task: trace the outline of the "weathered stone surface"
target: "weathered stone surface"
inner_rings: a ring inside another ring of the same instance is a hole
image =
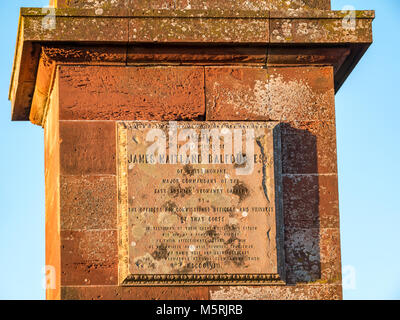
[[[202,119],[205,113],[204,96],[204,72],[202,67],[110,67],[106,68],[97,66],[77,67],[60,67],[60,120],[76,120],[80,119],[101,120],[183,120]]]
[[[305,10],[286,10],[278,8],[275,10],[270,10],[270,18],[277,19],[288,19],[286,18],[303,19],[313,18],[316,19],[328,19],[333,20],[337,19],[343,20],[343,18],[348,18],[350,12],[354,15],[356,19],[375,19],[375,12],[372,10],[336,10],[322,10],[317,8],[313,8]]]
[[[269,0],[240,0],[232,1],[210,0],[177,0],[176,7],[184,9],[205,10],[252,10],[256,11],[269,9]]]
[[[326,9],[330,9],[330,0],[291,0],[287,1],[277,0],[239,0],[235,1],[209,0],[100,0],[95,2],[86,0],[50,0],[50,3],[59,8],[101,8],[105,9],[127,7],[135,10],[140,9],[193,9],[216,10],[220,9],[225,10],[266,10],[271,9],[302,10],[311,8]]]
[[[262,68],[236,67],[211,67],[206,69],[206,92],[207,120],[237,120],[241,119],[256,120],[275,120],[279,121],[296,120],[334,120],[334,104],[333,71],[331,67],[277,68],[266,69]]]
[[[12,120],[25,120],[29,119],[32,98],[35,88],[36,72],[37,72],[39,56],[41,50],[38,44],[29,43],[23,44],[23,34],[19,33],[17,41],[17,46],[14,61],[19,61],[19,63],[14,63],[9,92],[9,99],[12,105]]]
[[[234,42],[247,43],[268,43],[269,39],[268,18],[262,19],[237,18],[233,19],[205,18],[155,18],[153,19],[143,18],[130,19],[129,32],[129,41],[134,42],[140,42],[161,43],[165,42],[174,43],[201,43],[205,42],[218,43],[230,43]]]
[[[265,65],[266,61],[266,57],[267,46],[256,46],[252,47],[244,46],[237,47],[233,46],[209,46],[205,47],[193,46],[163,46],[149,45],[145,46],[135,45],[128,48],[128,63],[133,65],[142,64],[148,65],[149,64],[199,64],[203,65],[216,64],[250,64]]]
[[[117,284],[118,280],[118,261],[117,234],[117,230],[91,230],[89,231],[61,231],[61,285],[106,285]]]
[[[368,18],[357,18],[355,21],[355,26],[344,27],[345,20],[342,18],[345,16],[334,18],[329,19],[321,17],[320,19],[311,18],[307,19],[303,18],[274,18],[271,12],[270,29],[270,42],[273,43],[358,43],[368,43],[372,42],[372,34],[371,29],[372,19]],[[281,15],[281,13],[277,13],[277,15]]]
[[[337,174],[332,175],[285,175],[283,178],[283,187],[284,191],[283,196],[283,205],[285,216],[285,226],[304,228],[339,228],[339,212],[338,195]]]
[[[336,134],[335,123],[330,121],[293,121],[293,122],[282,124],[282,169],[284,174],[316,174],[337,173],[336,138]]]
[[[99,8],[105,9],[129,7],[132,2],[134,1],[129,0],[98,0],[94,1],[86,0],[53,0],[56,8],[78,8],[82,9]],[[136,0],[134,2],[138,1]]]
[[[103,42],[101,41],[121,42],[126,43],[128,40],[128,20],[124,18],[112,17],[100,17],[96,16],[92,17],[77,16],[71,17],[61,15],[56,17],[55,28],[43,28],[43,15],[40,10],[36,15],[28,15],[23,18],[23,30],[25,40],[34,41],[39,41],[56,40],[57,42],[62,41],[94,41]]]
[[[277,66],[300,66],[325,65],[332,65],[334,69],[334,75],[339,70],[343,63],[351,53],[351,49],[343,47],[344,48],[326,48],[322,47],[318,48],[305,46],[301,47],[285,48],[272,46],[268,48],[267,57],[267,65],[272,67]]]
[[[300,120],[335,120],[333,75],[333,71],[332,67],[307,67],[292,67],[268,68],[268,84],[269,108],[280,111],[279,118],[281,121]],[[278,118],[278,114],[271,119]]]
[[[117,190],[116,177],[110,176],[61,176],[60,187],[60,207],[60,222],[61,230],[82,230],[105,229],[115,229],[117,226]]]
[[[55,80],[54,86],[49,98],[49,104],[50,106],[46,115],[45,114],[44,131],[45,153],[44,152],[45,177],[51,175],[48,171],[54,169],[53,165],[57,165],[57,175],[59,174],[60,160],[59,150],[60,150],[59,118],[59,86],[58,77]]]
[[[35,85],[35,89],[34,93],[29,117],[31,122],[35,124],[41,125],[43,121],[44,115],[46,108],[47,102],[50,93],[52,81],[51,80],[55,73],[55,65],[54,61],[50,60],[44,55],[42,53],[40,60],[37,72],[37,77]]]
[[[276,9],[284,10],[287,12],[294,11],[292,10],[297,10],[306,11],[312,8],[314,8],[324,10],[329,10],[331,7],[331,0],[291,0],[287,1],[277,0],[267,0],[269,4],[269,9],[272,10],[278,10]]]
[[[305,284],[305,285],[273,287],[214,287],[210,288],[210,298],[214,300],[337,300],[342,299],[342,288],[340,284]]]
[[[68,64],[99,64],[104,65],[111,64],[126,65],[127,59],[127,51],[126,46],[98,46],[76,45],[70,46],[53,44],[55,45],[42,47],[42,53],[48,61],[53,61],[57,63]]]
[[[339,283],[341,271],[340,252],[340,244],[339,229],[335,228],[298,228],[285,226],[285,247],[286,269],[287,282],[290,284],[320,281],[321,283],[334,282]]]
[[[66,286],[61,288],[62,294],[61,296],[63,300],[147,300],[151,297],[154,300],[205,300],[209,299],[209,294],[208,287],[130,287],[112,286]]]
[[[259,10],[248,11],[244,10],[213,11],[207,10],[148,10],[132,11],[128,14],[122,10],[83,9],[57,9],[55,17],[55,28],[43,28],[43,20],[47,14],[40,9],[30,8],[23,8],[22,13],[22,23],[21,34],[25,41],[90,41],[104,44],[104,42],[125,44],[129,42],[172,43],[230,43],[234,42],[243,44],[256,43],[319,43],[323,44],[338,43],[358,43],[363,44],[372,42],[371,24],[375,14],[370,11],[360,11],[356,13],[355,25],[350,25],[345,12],[318,10],[267,11]]]
[[[116,158],[115,123],[111,121],[60,121],[60,157],[61,175],[76,175],[99,174],[116,174]]]
[[[330,282],[341,283],[341,258],[340,235],[340,228],[321,228],[320,235],[320,241],[321,263],[321,278],[322,282]]]
[[[82,12],[92,12],[98,16],[102,16],[110,14],[128,15],[132,3],[137,2],[137,0],[97,0],[93,1],[87,0],[50,0],[54,2],[53,6],[58,9],[62,9],[68,12],[72,12],[77,13],[79,9],[81,13]]]
[[[285,242],[286,274],[288,284],[295,284],[298,282],[311,282],[319,280],[321,276],[320,247],[319,228],[294,228],[285,226]]]

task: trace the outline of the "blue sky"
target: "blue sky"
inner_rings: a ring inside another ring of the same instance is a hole
[[[399,188],[400,174],[397,166],[400,158],[399,127],[400,108],[397,95],[400,64],[398,57],[400,46],[396,36],[400,26],[400,0],[332,0],[332,9],[339,10],[346,5],[352,5],[358,9],[375,9],[377,17],[374,23],[374,43],[336,96],[337,137],[338,149],[342,256],[342,265],[354,268],[356,277],[355,288],[344,290],[344,299],[400,299],[400,230]],[[19,7],[40,7],[47,4],[48,0],[15,0],[0,2],[0,29],[3,48],[0,53],[0,148],[2,155],[0,159],[0,204],[0,299],[44,299],[44,291],[42,286],[44,259],[44,152],[42,128],[27,122],[11,122],[11,108],[7,97],[16,40]]]

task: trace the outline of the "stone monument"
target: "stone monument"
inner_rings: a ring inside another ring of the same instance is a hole
[[[48,8],[22,8],[9,97],[12,103],[12,121],[27,120],[44,128],[45,146],[46,222],[46,263],[50,283],[46,291],[48,299],[342,299],[334,95],[372,42],[373,11],[330,11],[330,0],[98,0],[53,0]]]

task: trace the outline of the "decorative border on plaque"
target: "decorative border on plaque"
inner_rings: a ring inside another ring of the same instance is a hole
[[[123,122],[117,122],[117,169],[118,175],[117,179],[118,187],[118,206],[117,204],[118,212],[118,260],[119,258],[118,275],[119,283],[122,283],[129,276],[129,248],[128,201],[128,186],[127,153],[127,128]]]
[[[131,274],[129,271],[129,224],[128,209],[129,205],[128,182],[128,130],[131,126],[131,122],[145,122],[150,123],[153,121],[118,121],[116,125],[117,137],[117,156],[118,210],[118,257],[119,261],[118,270],[118,281],[121,286],[195,286],[246,285],[285,285],[284,270],[283,232],[282,201],[281,160],[279,148],[281,141],[279,126],[279,122],[267,121],[271,125],[274,131],[273,142],[274,148],[273,152],[274,160],[275,182],[275,201],[277,213],[276,216],[276,226],[278,235],[276,240],[278,264],[278,273],[250,274]]]
[[[125,285],[150,285],[154,286],[161,285],[215,285],[285,285],[285,282],[276,274],[218,274],[214,275],[208,274],[196,274],[179,275],[164,274],[160,275],[129,275],[122,284]]]

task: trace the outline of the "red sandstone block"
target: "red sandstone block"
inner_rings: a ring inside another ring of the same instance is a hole
[[[332,281],[341,281],[341,259],[340,236],[340,232],[339,228],[322,228],[320,234],[320,239],[321,261],[321,279]]]
[[[285,232],[284,234],[285,240],[286,280],[288,284],[294,284],[298,282],[311,282],[319,280],[321,277],[320,255],[319,240],[319,228],[294,228],[285,226]]]
[[[175,2],[176,4],[176,0],[156,0],[158,1],[150,0],[138,0],[132,1],[133,0],[130,1],[130,5],[129,7],[133,10],[150,10],[148,9],[156,10],[160,10],[173,9],[176,7]]]
[[[318,178],[318,184],[320,189],[319,194],[319,203],[320,225],[321,228],[340,228],[339,206],[338,183],[338,179],[337,175],[320,175]]]
[[[263,0],[238,0],[234,1],[212,0],[127,0],[120,0],[116,1],[110,0],[99,0],[94,2],[73,0],[57,0],[57,8],[66,8],[70,7],[81,8],[115,8],[128,7],[134,10],[146,10],[151,9],[155,10],[160,9],[182,9],[205,10],[253,10],[257,11],[261,10],[288,9],[305,9],[309,8],[330,9],[330,0],[305,0],[301,1]],[[50,4],[54,2],[54,0],[50,0]]]
[[[70,46],[64,45],[66,44],[60,45],[53,44],[50,46],[42,46],[42,53],[46,58],[63,64],[95,64],[108,65],[106,64],[115,65],[126,65],[127,57],[127,52],[126,45],[116,46],[118,45],[110,46],[91,46],[75,44]]]
[[[31,41],[50,41],[52,40],[68,42],[81,42],[83,43],[91,41],[104,42],[112,42],[124,44],[128,41],[129,33],[128,20],[125,18],[105,16],[95,15],[93,10],[90,16],[85,16],[85,12],[80,12],[73,17],[60,15],[56,16],[55,29],[45,29],[40,27],[44,16],[28,14],[25,10],[24,27],[24,39]]]
[[[301,282],[313,282],[317,281],[328,282],[336,282],[340,281],[341,268],[340,259],[340,240],[338,228],[305,228],[285,227],[285,253],[287,281],[290,284]]]
[[[274,10],[279,9],[286,10],[301,9],[306,10],[312,8],[330,10],[331,6],[331,0],[305,0],[301,1],[291,0],[287,1],[277,0],[268,0],[270,10]]]
[[[56,8],[70,8],[89,9],[93,8],[112,9],[121,9],[121,11],[130,7],[132,0],[117,0],[119,1],[111,0],[98,0],[94,1],[80,0],[56,0]],[[134,0],[135,3],[138,0]]]
[[[177,0],[177,8],[182,9],[188,9],[188,8],[196,10],[235,10],[233,11],[242,10],[255,10],[253,11],[267,10],[269,9],[269,5],[268,1],[262,0],[238,0],[232,1],[210,0]]]
[[[297,47],[298,46],[288,47],[282,46],[280,47],[268,47],[268,53],[267,64],[269,68],[280,66],[310,66],[323,65],[332,66],[335,74],[341,66],[344,60],[348,57],[351,52],[351,49],[345,47],[341,48],[335,47],[318,48],[318,50],[311,46],[307,46]],[[280,69],[284,71],[284,68]]]
[[[50,106],[45,120],[44,127],[44,144],[45,152],[44,156],[45,166],[45,178],[48,174],[48,171],[52,169],[56,164],[57,168],[52,174],[57,176],[59,173],[59,149],[60,145],[59,134],[59,122],[58,91],[58,77],[56,77],[53,89],[50,96]]]
[[[128,64],[158,64],[162,63],[181,64],[199,64],[203,65],[218,64],[232,64],[265,65],[266,61],[266,46],[249,47],[219,46],[211,46],[203,47],[186,45],[182,46],[145,46],[135,45],[128,47]]]
[[[97,174],[116,174],[116,148],[115,123],[111,121],[60,121],[60,140],[61,138],[60,151],[61,175],[74,175]]]
[[[117,229],[117,192],[116,177],[112,176],[61,176],[60,187],[60,218],[61,230],[72,230]]]
[[[67,287],[62,287],[62,299],[67,300],[205,300],[209,299],[208,287],[139,287],[101,286],[92,287],[90,286],[69,286]]]
[[[59,217],[59,200],[58,185],[53,181],[58,181],[57,173],[51,171],[49,177],[46,177],[46,196],[45,209],[46,213],[45,226],[45,264],[47,267],[46,279],[47,283],[46,294],[47,299],[59,299],[60,297],[61,272],[60,261],[60,250]]]
[[[210,287],[210,298],[213,300],[338,300],[342,299],[342,286],[339,284],[331,284],[319,283],[317,284],[301,284],[294,286],[273,286],[251,287],[236,286],[224,287]]]
[[[285,226],[305,228],[339,228],[339,222],[338,193],[337,175],[289,175],[283,177],[283,202]]]
[[[244,44],[267,44],[269,41],[269,22],[267,16],[262,19],[249,17],[220,18],[218,15],[211,18],[194,18],[190,17],[158,18],[151,19],[145,18],[137,18],[129,20],[129,41],[135,43],[196,43],[200,44],[207,42],[218,44],[224,43],[225,44],[239,43]]]
[[[204,92],[204,72],[202,67],[120,67],[86,66],[74,67],[60,67],[60,120],[69,120],[87,119],[92,120],[191,120],[202,119],[205,113]]]
[[[95,230],[90,231],[61,231],[61,285],[109,285],[118,283],[118,259],[117,234],[116,230]]]
[[[261,67],[207,67],[205,72],[206,78],[206,96],[207,120],[259,120],[270,119],[268,107],[268,94],[267,83],[268,75],[267,71]]]
[[[281,125],[282,147],[282,172],[285,174],[316,174],[337,173],[336,137],[335,123],[330,121],[294,121],[289,123],[285,123]]]
[[[265,69],[261,67],[211,67],[206,69],[206,96],[207,120],[274,120],[281,121],[304,120],[334,120],[334,92],[333,71],[332,67],[311,67],[275,68]]]
[[[280,110],[280,119],[285,120],[335,120],[335,100],[333,67],[274,67],[268,69],[269,78],[268,82],[270,103],[275,109]]]
[[[332,18],[323,18],[315,19],[315,17],[300,19],[285,19],[287,16],[287,12],[283,12],[284,18],[274,16],[274,13],[271,13],[270,26],[270,39],[271,43],[295,43],[299,44],[308,43],[333,43],[372,43],[372,19],[355,19],[356,24],[355,28],[343,28],[343,20],[344,16]],[[278,13],[276,15],[282,15],[282,11]]]

